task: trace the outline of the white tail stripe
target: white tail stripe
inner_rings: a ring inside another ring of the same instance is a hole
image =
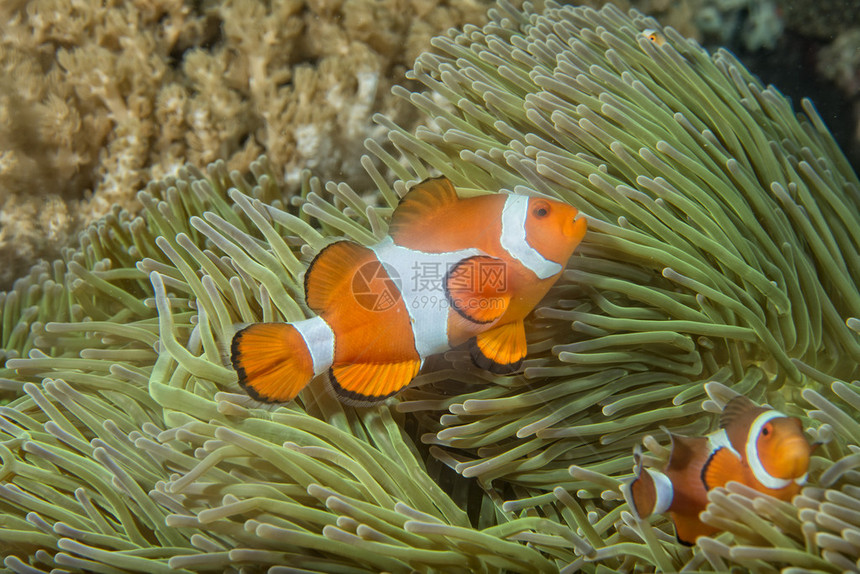
[[[759,415],[753,422],[749,431],[746,443],[746,454],[747,462],[751,469],[755,478],[764,486],[771,489],[779,489],[784,488],[791,484],[791,480],[778,478],[770,475],[764,467],[759,457],[757,447],[757,440],[761,431],[765,424],[776,418],[786,417],[785,415],[775,410],[769,410]]]
[[[666,512],[670,507],[672,503],[674,495],[673,487],[670,479],[664,474],[654,469],[647,468],[643,469],[651,476],[654,482],[656,495],[653,513],[658,514]]]
[[[318,375],[325,371],[332,365],[334,356],[334,334],[331,328],[322,317],[317,316],[310,319],[291,323],[304,340],[306,345],[309,350],[313,363],[314,374]]]
[[[548,260],[529,244],[527,240],[525,226],[528,214],[529,197],[522,195],[508,195],[503,208],[502,217],[500,244],[511,256],[537,275],[540,280],[546,279],[562,271],[563,267],[559,263]]]

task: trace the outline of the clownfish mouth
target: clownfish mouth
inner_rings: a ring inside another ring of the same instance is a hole
[[[805,476],[808,471],[812,448],[803,436],[791,436],[781,439],[768,454],[763,461],[768,473],[776,479],[785,480],[796,480]]]
[[[567,221],[563,228],[563,233],[566,238],[576,238],[580,239],[584,236],[586,229],[586,222],[585,218],[579,215],[573,219]]]

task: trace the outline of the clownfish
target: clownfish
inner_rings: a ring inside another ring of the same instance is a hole
[[[655,29],[649,29],[642,30],[641,35],[653,43],[658,46],[662,46],[666,44],[666,39],[664,35],[660,32]]]
[[[292,323],[255,323],[236,332],[231,343],[231,359],[241,385],[252,398],[268,402],[289,402],[316,376],[325,373],[340,400],[354,404],[374,403],[391,396],[410,383],[427,357],[471,340],[471,357],[479,367],[502,374],[518,371],[527,350],[523,320],[557,280],[586,231],[586,222],[571,205],[539,197],[497,194],[460,199],[447,177],[426,179],[408,190],[392,214],[387,238],[370,247],[346,240],[332,243],[319,252],[306,271],[304,281],[306,304],[317,316]]]
[[[758,491],[788,502],[798,493],[806,480],[811,455],[816,445],[811,445],[803,433],[800,420],[772,409],[758,406],[744,396],[737,396],[726,404],[720,418],[720,429],[704,437],[695,438],[671,435],[671,451],[668,462],[662,472],[653,468],[644,468],[637,452],[635,478],[628,486],[628,499],[634,513],[642,520],[655,513],[669,512],[675,526],[677,540],[691,546],[699,536],[709,536],[719,530],[699,520],[699,515],[707,506],[707,491],[735,480]]]

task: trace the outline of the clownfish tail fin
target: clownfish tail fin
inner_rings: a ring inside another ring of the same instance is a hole
[[[652,514],[659,514],[667,511],[671,505],[674,493],[671,480],[663,473],[655,469],[645,468],[642,463],[641,452],[634,452],[634,459],[636,464],[635,477],[627,487],[628,499],[632,512],[640,519],[646,519]]]
[[[317,367],[329,368],[327,364],[316,365],[315,363],[330,363],[331,352],[326,352],[333,348],[333,336],[328,326],[320,317],[292,323],[257,323],[240,330],[234,335],[231,347],[231,361],[238,374],[239,383],[252,398],[266,402],[284,402],[292,400],[308,383],[318,371]]]

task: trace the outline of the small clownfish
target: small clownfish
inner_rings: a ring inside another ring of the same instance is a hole
[[[642,30],[641,35],[652,42],[658,46],[662,46],[666,44],[666,39],[664,35],[660,32],[655,29],[649,29]]]
[[[758,406],[744,396],[737,396],[726,404],[720,418],[720,430],[703,437],[692,438],[671,434],[671,454],[663,472],[650,468],[643,468],[640,455],[636,454],[636,477],[628,486],[628,499],[635,514],[642,520],[654,513],[669,512],[675,526],[677,540],[691,546],[699,536],[709,536],[719,530],[699,520],[699,515],[707,506],[707,491],[732,481],[740,482],[758,491],[789,502],[800,490],[806,480],[811,454],[817,444],[811,445],[803,433],[800,420],[772,409]]]
[[[338,397],[348,404],[366,404],[381,401],[405,387],[416,375],[426,358],[470,340],[472,360],[480,367],[501,374],[517,371],[527,351],[523,320],[558,279],[572,253],[585,234],[586,222],[571,205],[538,197],[497,194],[460,199],[447,177],[427,178],[410,189],[392,214],[388,237],[370,247],[346,240],[331,244],[319,252],[304,275],[306,304],[318,316],[293,323],[256,323],[238,331],[231,342],[231,358],[241,386],[255,399],[273,403],[292,400],[314,377],[326,372]]]

